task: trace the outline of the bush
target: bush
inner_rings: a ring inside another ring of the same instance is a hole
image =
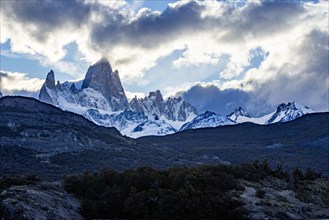
[[[320,178],[321,178],[322,174],[313,170],[312,170],[309,168],[307,168],[304,175],[304,179],[307,180],[314,180]]]
[[[296,182],[304,180],[304,176],[303,173],[299,170],[300,169],[296,167],[293,171],[292,174],[292,176],[294,180],[294,182]]]

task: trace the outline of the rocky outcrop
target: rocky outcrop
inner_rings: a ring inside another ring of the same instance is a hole
[[[328,199],[329,193],[328,180],[322,179],[299,183],[291,187],[290,188],[288,182],[278,179],[274,178],[258,182],[242,181],[242,185],[244,185],[245,189],[241,196],[241,200],[246,205],[244,206],[248,213],[248,219],[271,219],[275,220],[284,219],[328,219],[329,217]]]
[[[83,219],[81,215],[78,212],[81,203],[62,189],[59,185],[52,183],[44,183],[39,186],[28,185],[18,186],[14,186],[2,192],[1,196],[2,198],[3,216],[2,220],[12,220],[16,219],[25,220],[46,220],[50,219],[55,220],[71,220],[73,219],[78,220]]]

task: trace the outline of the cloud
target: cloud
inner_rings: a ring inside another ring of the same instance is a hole
[[[62,61],[68,52],[65,47],[73,42],[77,44],[77,49],[84,59],[83,63],[94,62],[102,56],[107,56],[115,68],[119,70],[122,81],[131,83],[146,82],[145,73],[158,64],[159,60],[170,55],[178,50],[185,51],[170,64],[178,70],[193,67],[197,68],[204,64],[215,65],[224,61],[225,65],[224,70],[218,70],[219,89],[211,87],[203,90],[199,87],[195,91],[206,94],[211,91],[226,100],[226,104],[214,97],[213,102],[217,101],[221,105],[217,111],[226,111],[230,105],[229,100],[235,97],[242,100],[232,104],[243,104],[247,102],[258,104],[259,110],[253,111],[264,111],[281,102],[295,100],[319,109],[327,109],[328,87],[328,6],[326,1],[314,2],[278,1],[247,1],[242,3],[218,1],[180,1],[171,4],[162,12],[144,8],[135,13],[125,1],[102,1],[92,0],[86,1],[74,0],[68,1],[6,1],[1,4],[2,22],[1,43],[6,42],[9,38],[12,52],[31,54],[45,60],[41,63],[55,64],[59,63],[62,71],[79,71],[74,67]],[[267,55],[259,66],[254,67],[250,54],[258,48]],[[149,84],[161,85],[155,78]],[[215,105],[209,107],[215,110]],[[173,88],[180,87],[174,84]]]
[[[3,94],[8,95],[20,95],[36,97],[41,87],[45,80],[41,80],[37,78],[29,78],[26,73],[10,72],[4,71],[0,71],[0,90]]]
[[[202,113],[208,110],[225,115],[231,112],[236,108],[240,106],[246,109],[246,103],[250,102],[250,95],[246,92],[242,90],[236,89],[232,89],[220,90],[217,86],[213,85],[204,86],[197,84],[185,92],[181,94],[185,100],[189,101],[192,105],[196,106],[199,113]]]
[[[312,30],[294,43],[290,42],[290,46],[286,46],[290,53],[283,56],[279,52],[270,54],[263,62],[259,68],[253,68],[247,71],[246,76],[240,80],[234,80],[223,83],[219,85],[217,81],[214,86],[195,86],[183,93],[183,97],[202,110],[211,109],[216,112],[224,114],[238,106],[242,106],[248,111],[255,115],[262,115],[270,112],[274,110],[279,103],[286,102],[296,101],[318,111],[329,111],[329,69],[328,62],[329,58],[328,39],[328,33],[318,30]]]

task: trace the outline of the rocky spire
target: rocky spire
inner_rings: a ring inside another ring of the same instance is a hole
[[[39,100],[50,104],[55,104],[55,102],[53,98],[55,96],[52,93],[56,91],[55,78],[53,70],[51,70],[47,75],[46,80],[41,89],[39,95]],[[53,90],[55,91],[52,91]]]
[[[47,75],[45,83],[46,86],[51,89],[55,88],[55,79],[53,70],[51,70]]]
[[[129,109],[129,104],[127,99],[119,77],[119,74],[117,70],[113,71],[111,66],[109,62],[106,58],[102,58],[102,59],[93,65],[89,67],[81,88],[83,89],[87,88],[91,88],[99,92],[108,100],[109,104],[113,111],[117,111],[122,110]]]
[[[158,103],[165,101],[163,99],[163,97],[160,91],[161,90],[156,90],[156,91],[149,92],[148,98],[150,99],[154,99],[155,102]]]
[[[75,83],[71,83],[73,84],[70,86],[70,91],[72,92],[76,92],[77,90],[76,85],[75,87]]]

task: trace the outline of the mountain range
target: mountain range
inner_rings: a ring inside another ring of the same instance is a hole
[[[89,68],[80,89],[73,83],[66,82],[62,83],[59,82],[55,83],[54,71],[50,71],[40,91],[39,100],[57,106],[62,109],[82,115],[94,123],[108,127],[115,127],[123,134],[132,137],[137,137],[147,135],[163,135],[176,132],[185,123],[193,119],[197,114],[196,109],[180,97],[175,97],[164,100],[162,95],[159,90],[150,93],[144,98],[139,99],[135,97],[129,103],[126,96],[120,80],[118,70],[113,71],[111,66],[108,60],[103,58]]]
[[[126,96],[117,70],[113,71],[109,61],[103,58],[89,68],[81,86],[77,86],[75,83],[69,82],[60,83],[55,81],[55,73],[51,70],[48,74],[39,94],[39,100],[56,106],[64,110],[73,112],[83,116],[96,124],[108,127],[114,127],[119,130],[121,134],[135,138],[150,135],[165,135],[188,129],[208,127],[214,127],[226,125],[232,125],[246,122],[250,122],[258,124],[267,124],[290,121],[295,119],[305,114],[312,113],[313,111],[301,104],[295,102],[283,103],[279,105],[275,111],[262,117],[256,118],[252,117],[240,107],[231,113],[225,116],[208,111],[199,115],[195,107],[180,97],[170,97],[165,100],[159,90],[153,91],[143,98],[139,98],[135,97],[129,102]]]
[[[40,176],[47,176],[53,178],[61,178],[64,174],[96,170],[102,167],[110,167],[120,170],[142,166],[151,166],[157,168],[168,168],[176,165],[193,166],[200,164],[237,163],[249,162],[266,159],[272,164],[283,163],[289,168],[296,166],[303,168],[311,167],[328,175],[328,149],[329,133],[328,129],[329,121],[328,113],[314,113],[305,115],[295,120],[284,123],[277,123],[265,125],[259,125],[252,123],[245,123],[234,125],[221,126],[214,128],[189,129],[169,135],[159,137],[155,136],[142,137],[137,139],[122,136],[117,129],[97,125],[80,115],[62,110],[52,105],[44,103],[32,98],[4,96],[0,100],[0,173],[5,174],[17,173],[22,174],[36,173]],[[151,126],[146,123],[140,126]]]

